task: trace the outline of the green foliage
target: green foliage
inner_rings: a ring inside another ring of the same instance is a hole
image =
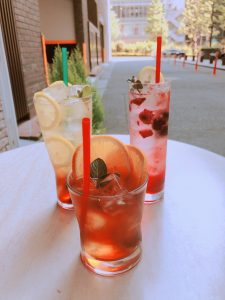
[[[63,78],[62,61],[62,51],[60,46],[57,46],[54,51],[54,56],[52,65],[49,66],[49,76],[50,82],[53,82],[58,80],[62,80]]]
[[[182,31],[188,38],[190,42],[192,50],[192,54],[196,56],[199,51],[199,47],[198,42],[201,38],[203,36],[207,36],[209,32],[209,18],[210,20],[209,7],[207,1],[203,0],[186,0],[185,11],[184,9],[183,18]]]
[[[103,108],[100,95],[99,94],[95,87],[92,88],[93,94],[93,110],[92,121],[92,125],[93,133],[95,134],[99,134],[104,132],[103,123],[104,115]]]
[[[85,66],[83,60],[82,55],[79,49],[74,49],[69,56],[68,61],[68,79],[71,84],[89,84],[87,80],[87,74]],[[92,101],[93,105],[92,116],[92,129],[94,134],[99,134],[104,131],[103,124],[104,115],[102,103],[101,98],[97,91],[95,87],[92,87],[93,91],[93,96]],[[62,67],[62,55],[61,48],[62,47],[58,46],[55,48],[53,62],[49,67],[49,77],[51,82],[59,80],[63,80]]]
[[[168,23],[165,17],[165,13],[164,6],[161,0],[152,0],[150,5],[149,5],[147,17],[147,21],[146,32],[149,33],[150,39],[152,42],[156,42],[157,36],[161,35],[163,40],[163,44],[165,45],[167,44],[168,32]]]
[[[124,43],[123,41],[119,41],[117,42],[113,42],[112,45],[112,51],[113,55],[124,55],[122,54],[131,55],[150,55],[152,50],[153,43],[150,41],[141,42],[131,43]]]
[[[210,33],[209,38],[209,44],[211,48],[213,38],[217,36],[219,33],[224,31],[225,29],[225,0],[207,0],[206,3],[206,7],[208,11],[209,17],[209,29]]]

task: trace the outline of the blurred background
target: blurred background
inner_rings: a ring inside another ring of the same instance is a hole
[[[156,38],[159,34],[163,37],[162,70],[166,78],[172,82],[171,112],[169,138],[200,146],[225,156],[225,132],[224,115],[225,103],[224,99],[225,63],[224,51],[225,45],[225,0],[144,0],[138,1],[128,0],[0,0],[0,152],[42,139],[33,104],[33,94],[52,82],[62,79],[61,48],[66,47],[68,52],[69,70],[69,80],[73,83],[83,83],[88,82],[93,85],[97,92],[94,97],[93,126],[94,133],[128,133],[127,94],[127,79],[138,74],[141,68],[147,65],[155,65]]]

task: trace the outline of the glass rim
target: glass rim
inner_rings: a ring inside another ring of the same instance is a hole
[[[88,198],[94,199],[96,200],[100,198],[109,199],[117,198],[121,198],[121,196],[124,196],[129,195],[138,191],[142,189],[147,184],[149,175],[147,173],[147,176],[143,184],[142,184],[135,189],[131,191],[127,191],[127,192],[121,195],[109,195],[111,196],[105,195],[99,195],[97,196],[88,194]],[[66,185],[67,183],[67,188],[73,192],[80,196],[86,196],[83,193],[77,190],[70,186],[69,179],[72,174],[72,171],[70,171],[67,176]]]
[[[91,101],[92,101],[92,96],[93,94],[90,95],[90,96],[78,98],[79,97],[70,96],[66,99],[60,100],[58,103],[61,105],[79,104],[83,102],[84,103]]]

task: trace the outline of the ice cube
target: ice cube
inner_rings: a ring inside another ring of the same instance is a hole
[[[105,244],[102,244],[97,242],[91,241],[86,241],[84,245],[85,251],[90,255],[94,257],[100,258],[103,259],[108,259],[108,258],[113,256],[115,251],[113,245],[108,244],[108,245],[104,243]]]
[[[106,222],[106,219],[99,213],[95,211],[92,210],[87,213],[86,225],[85,226],[89,231],[93,231],[101,229],[105,226]]]

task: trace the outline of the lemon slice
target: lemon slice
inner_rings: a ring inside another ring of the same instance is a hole
[[[61,120],[61,113],[59,104],[53,99],[42,92],[38,92],[34,94],[34,103],[36,111],[40,125],[43,130],[48,130],[52,129],[56,127],[60,124]]]
[[[91,86],[87,85],[85,85],[82,90],[82,97],[85,98],[91,96],[92,90]]]
[[[144,66],[146,67],[142,68],[138,75],[138,79],[143,83],[155,83],[155,67],[149,66]],[[164,82],[164,77],[162,73],[160,73],[160,82]]]
[[[63,81],[56,81],[46,88],[42,90],[46,95],[51,96],[54,100],[59,101],[65,100],[68,96],[69,95],[70,85],[66,86]]]
[[[50,156],[50,158],[54,166],[59,166],[61,167],[70,166],[73,154],[75,150],[75,148],[73,144],[64,138],[60,136],[53,136],[45,138],[45,142]]]

